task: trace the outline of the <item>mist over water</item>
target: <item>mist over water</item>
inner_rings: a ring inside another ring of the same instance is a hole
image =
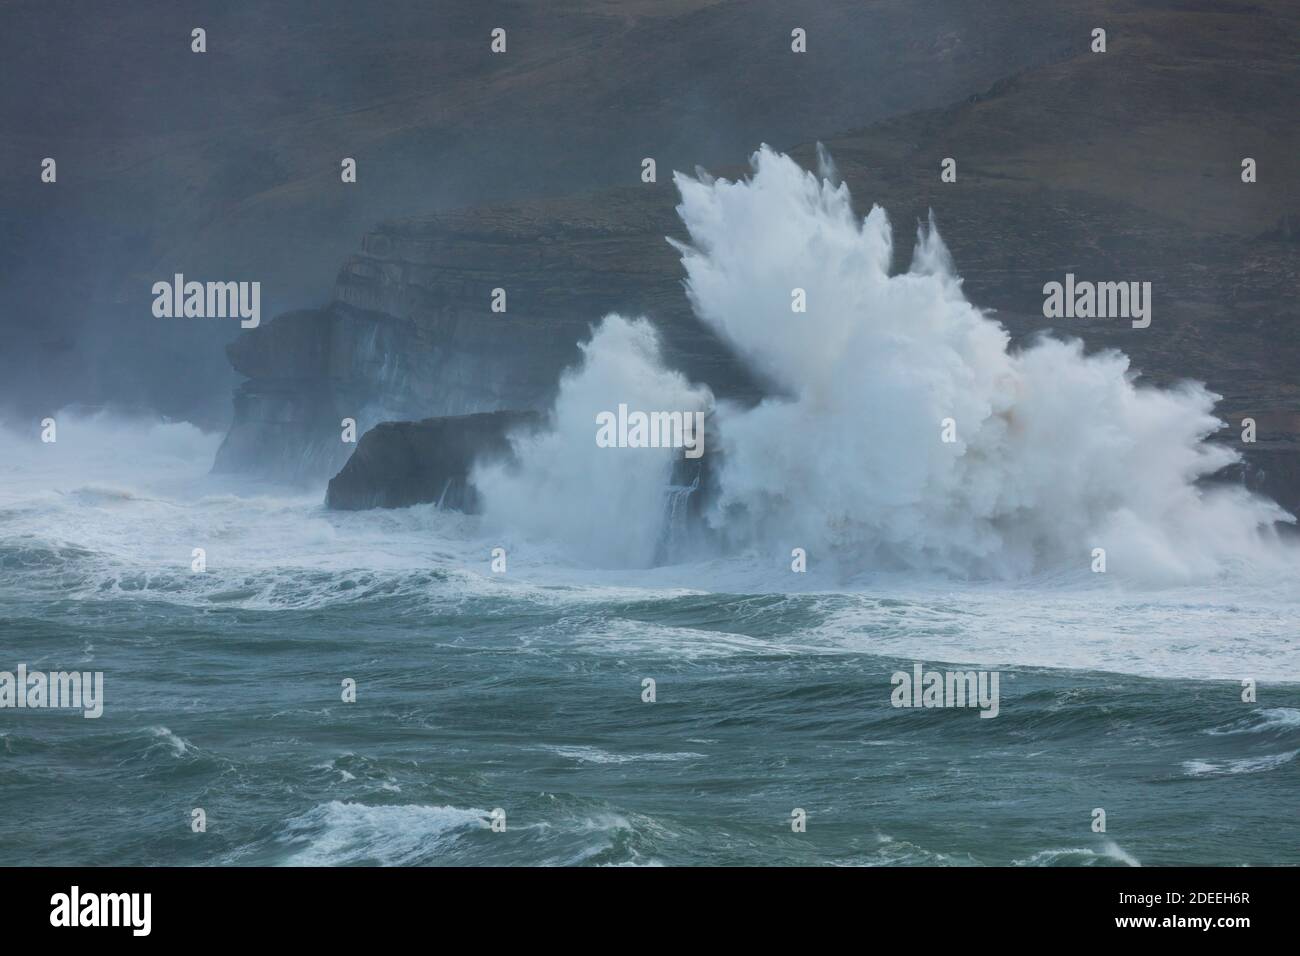
[[[848,577],[863,571],[912,570],[972,578],[1013,578],[1055,570],[1088,570],[1093,548],[1106,549],[1108,573],[1133,581],[1164,583],[1203,581],[1243,566],[1295,567],[1295,557],[1276,542],[1273,523],[1295,520],[1274,503],[1234,486],[1209,487],[1197,483],[1240,458],[1230,447],[1205,441],[1221,424],[1212,411],[1218,397],[1194,381],[1169,390],[1143,386],[1120,352],[1085,355],[1083,342],[1043,336],[1018,351],[995,319],[969,302],[934,222],[919,227],[908,270],[896,272],[892,226],[879,206],[860,220],[826,156],[819,176],[765,146],[752,156],[753,175],[742,181],[675,175],[690,243],[680,245],[692,307],[767,384],[770,397],[751,409],[717,402],[662,364],[652,330],[642,322],[609,315],[585,345],[582,365],[563,380],[549,435],[516,441],[523,468],[480,472],[489,521],[527,537],[563,542],[576,559],[598,567],[647,565],[663,518],[663,491],[673,456],[664,450],[597,448],[594,415],[627,402],[634,409],[712,409],[718,437],[709,451],[716,486],[706,518],[722,554],[757,548],[781,555],[798,546]],[[953,419],[956,441],[940,441],[943,420]],[[807,312],[792,311],[794,289],[806,295]]]

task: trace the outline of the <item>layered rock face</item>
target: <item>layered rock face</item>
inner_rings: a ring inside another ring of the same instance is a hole
[[[563,369],[575,363],[592,326],[610,311],[649,316],[661,331],[666,362],[709,386],[720,396],[752,401],[760,390],[726,348],[692,313],[680,285],[681,266],[664,236],[679,232],[670,186],[663,184],[600,194],[581,202],[555,200],[494,206],[384,224],[372,231],[339,275],[334,302],[325,309],[287,314],[245,333],[227,349],[232,364],[250,379],[237,391],[235,420],[214,464],[215,471],[252,473],[290,481],[325,480],[346,460],[348,447],[339,440],[341,419],[351,416],[363,431],[381,422],[511,409],[542,410],[549,406]],[[491,311],[494,289],[503,289],[505,312]]]
[[[399,349],[403,331],[381,317],[354,317],[341,308],[288,313],[234,341],[226,350],[235,369],[249,377],[235,393],[233,423],[214,461],[213,472],[248,473],[286,482],[326,478],[344,464],[354,447],[342,441],[343,419],[354,418],[360,433],[381,417],[374,400],[384,392],[382,352]]]
[[[455,414],[481,409],[530,407],[549,402],[562,369],[578,360],[578,342],[589,337],[591,327],[610,311],[651,317],[660,329],[669,362],[728,395],[756,394],[754,385],[713,334],[691,312],[680,289],[680,265],[665,237],[681,231],[673,213],[671,186],[606,191],[585,202],[553,200],[491,206],[382,225],[365,237],[362,250],[345,264],[336,287],[336,302],[351,314],[394,317],[410,329],[405,355],[397,357],[388,381],[437,414]],[[494,292],[505,311],[492,311]]]
[[[477,493],[468,479],[475,462],[508,459],[512,456],[509,434],[538,427],[540,416],[527,412],[500,411],[409,422],[387,422],[367,431],[343,469],[328,484],[326,507],[339,510],[361,510],[371,508],[399,508],[421,503],[436,503],[440,507],[475,514],[479,504]]]

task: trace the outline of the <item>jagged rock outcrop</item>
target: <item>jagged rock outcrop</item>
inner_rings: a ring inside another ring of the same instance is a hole
[[[533,429],[540,423],[540,416],[530,412],[499,411],[461,416],[431,418],[413,422],[385,422],[366,432],[358,443],[355,452],[327,487],[326,506],[338,510],[360,510],[372,508],[399,508],[421,503],[437,503],[439,507],[471,513],[478,511],[478,496],[469,478],[475,462],[508,459],[513,455],[509,439],[511,432]]]

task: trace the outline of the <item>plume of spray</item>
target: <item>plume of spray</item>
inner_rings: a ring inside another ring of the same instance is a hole
[[[1203,579],[1260,553],[1275,521],[1294,520],[1275,504],[1234,487],[1209,488],[1196,482],[1239,459],[1233,450],[1204,440],[1221,426],[1212,411],[1218,397],[1195,382],[1164,390],[1139,386],[1125,355],[1112,351],[1085,356],[1081,341],[1044,338],[1011,353],[1007,331],[968,301],[933,221],[919,228],[909,270],[894,274],[891,226],[879,206],[860,221],[824,152],[819,177],[765,146],[752,157],[753,175],[741,181],[675,175],[690,244],[679,244],[690,302],[699,319],[717,332],[767,386],[768,399],[749,409],[719,403],[713,413],[722,447],[711,449],[714,487],[707,520],[726,549],[804,549],[851,572],[870,569],[918,569],[971,577],[1014,577],[1057,567],[1086,567],[1093,548],[1105,548],[1109,567],[1152,580]],[[499,468],[479,475],[489,517],[526,533],[571,543],[590,562],[635,565],[648,562],[658,530],[671,454],[612,453],[593,444],[595,412],[626,402],[662,409],[712,406],[710,395],[663,367],[652,330],[646,323],[610,315],[584,347],[583,365],[564,377],[553,416],[554,431],[518,448],[522,470],[511,476]],[[806,313],[791,310],[795,289],[804,290]],[[944,419],[952,419],[956,441],[942,441]]]
[[[473,480],[483,500],[486,520],[503,532],[566,545],[578,559],[603,567],[645,567],[652,562],[661,527],[665,492],[678,451],[670,448],[601,448],[596,445],[597,414],[615,411],[622,402],[634,410],[704,411],[713,404],[709,389],[691,385],[680,373],[664,368],[657,331],[646,321],[610,314],[594,330],[590,341],[581,345],[581,366],[563,376],[547,432],[512,439],[521,468],[494,465],[477,468]]]

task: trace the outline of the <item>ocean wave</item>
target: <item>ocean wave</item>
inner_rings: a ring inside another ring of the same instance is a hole
[[[693,752],[627,754],[623,753],[612,753],[593,746],[573,746],[545,745],[540,749],[580,763],[609,764],[620,764],[642,762],[672,762],[699,759],[707,759],[707,755]]]
[[[165,726],[154,726],[147,729],[150,735],[171,750],[172,754],[177,757],[182,757],[191,751],[193,746],[189,741],[179,736]]]
[[[1206,759],[1198,759],[1183,762],[1182,767],[1185,776],[1194,778],[1230,776],[1240,774],[1251,774],[1274,770],[1291,762],[1300,754],[1300,749],[1276,754],[1216,761]]]
[[[1300,728],[1300,708],[1262,708],[1228,727],[1207,729],[1203,733],[1215,736],[1232,735],[1249,733],[1282,732]]]
[[[1140,867],[1141,863],[1129,853],[1112,841],[1102,841],[1099,849],[1087,847],[1075,847],[1043,850],[1036,852],[1027,858],[1012,860],[1012,866],[1067,866],[1122,865],[1132,867]]]
[[[292,849],[284,864],[298,866],[370,865],[393,866],[436,863],[441,853],[467,834],[489,828],[489,811],[448,806],[398,805],[371,805],[333,801],[315,807],[287,824],[279,840]]]
[[[926,848],[909,840],[896,838],[885,833],[875,833],[876,848],[864,857],[855,857],[844,861],[842,865],[856,865],[872,867],[918,866],[933,867],[977,866],[980,862],[969,854],[952,854]]]

